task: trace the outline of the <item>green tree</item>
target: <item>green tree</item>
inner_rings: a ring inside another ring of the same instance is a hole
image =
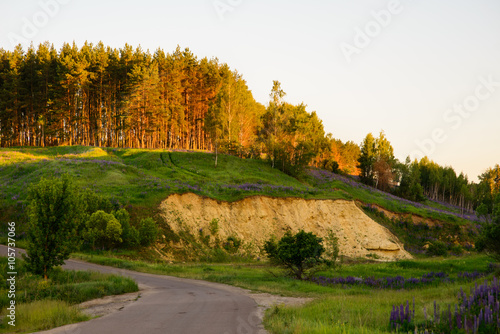
[[[394,172],[397,162],[394,156],[392,146],[386,137],[384,132],[381,131],[378,138],[375,139],[371,133],[366,136],[361,146],[361,154],[358,160],[361,173],[360,178],[363,183],[376,187],[385,191],[389,191],[394,179]]]
[[[139,238],[141,246],[147,247],[148,246],[152,244],[156,241],[158,234],[158,228],[155,222],[152,218],[148,217],[149,218],[142,219],[140,223],[139,232]]]
[[[426,199],[423,192],[423,188],[421,184],[420,175],[420,171],[419,166],[417,161],[411,162],[408,156],[405,164],[400,166],[401,179],[399,188],[397,194],[402,197],[414,201],[423,201]]]
[[[278,154],[280,138],[281,140],[284,109],[284,104],[283,99],[286,94],[281,87],[281,83],[278,81],[273,81],[273,86],[270,95],[271,100],[265,114],[262,117],[262,122],[261,139],[264,144],[268,156],[271,162],[272,168],[275,167],[276,158]]]
[[[360,170],[360,180],[364,183],[370,185],[374,185],[374,176],[373,165],[375,162],[377,157],[376,148],[376,143],[375,139],[370,132],[364,139],[361,145],[361,152],[360,156],[358,160],[359,164],[358,167]]]
[[[264,249],[271,261],[278,264],[286,269],[291,276],[301,280],[307,278],[325,261],[321,258],[325,249],[322,244],[322,239],[314,235],[313,233],[300,230],[297,234],[293,235],[289,231],[277,242],[273,239],[268,240],[264,245]]]
[[[47,276],[48,271],[55,266],[62,265],[72,251],[76,249],[78,243],[76,230],[81,218],[82,204],[75,188],[68,175],[61,178],[42,178],[40,182],[29,189],[29,201],[28,214],[29,220],[27,234],[28,241],[26,261],[28,269],[33,273]]]
[[[85,237],[91,244],[93,248],[98,247],[101,249],[110,248],[122,242],[123,241],[121,237],[123,231],[120,222],[116,219],[114,215],[105,212],[101,210],[98,210],[91,215],[87,223],[87,229]]]
[[[476,248],[480,251],[486,251],[491,257],[497,261],[500,261],[500,192],[496,194],[493,204],[493,210],[492,215],[491,222],[483,223],[480,236],[476,242]]]
[[[133,248],[139,246],[139,232],[135,227],[130,225],[130,216],[127,210],[121,209],[116,211],[112,213],[119,222],[120,222],[123,232],[122,231],[123,246]]]

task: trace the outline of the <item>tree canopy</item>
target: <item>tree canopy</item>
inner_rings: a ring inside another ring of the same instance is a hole
[[[55,178],[43,179],[37,184],[31,187],[29,191],[29,197],[30,203],[28,208],[29,216],[27,235],[29,242],[26,250],[28,254],[25,258],[29,270],[36,274],[47,276],[48,271],[55,266],[62,265],[72,251],[76,250],[79,241],[77,230],[83,209],[79,196],[69,177],[65,176],[61,178]]]

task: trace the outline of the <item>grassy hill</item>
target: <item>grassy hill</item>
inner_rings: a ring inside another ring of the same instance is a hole
[[[352,179],[325,171],[313,169],[306,172],[298,178],[291,177],[273,168],[263,160],[243,159],[227,155],[219,155],[218,167],[214,168],[214,155],[209,153],[154,150],[103,148],[76,146],[64,146],[60,147],[39,148],[25,147],[0,149],[0,220],[4,222],[12,220],[22,223],[25,219],[25,213],[27,190],[30,184],[38,182],[43,176],[58,176],[66,173],[72,176],[80,188],[88,188],[109,198],[117,206],[125,206],[135,218],[153,214],[161,201],[171,194],[190,192],[220,200],[231,201],[254,195],[278,196],[283,197],[292,196],[310,199],[341,199],[356,200],[364,205],[375,205],[395,213],[415,215],[447,224],[460,230],[469,225],[472,217],[462,216],[453,208],[448,208],[436,203],[414,203],[364,185]],[[373,218],[386,225],[390,224],[385,218],[375,214]],[[397,225],[388,227],[398,234],[405,232]]]

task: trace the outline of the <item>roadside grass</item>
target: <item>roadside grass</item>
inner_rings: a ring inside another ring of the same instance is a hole
[[[16,259],[16,327],[16,332],[21,332],[46,329],[89,319],[72,306],[85,301],[106,296],[138,291],[138,286],[132,279],[116,275],[104,274],[96,272],[63,270],[57,267],[49,273],[47,280],[39,276],[33,275],[26,271],[24,260]],[[7,272],[7,257],[0,257],[0,307],[2,308],[0,328],[0,333],[11,332],[13,327],[8,324],[9,319],[4,316],[8,314],[6,309],[10,302],[8,295]]]
[[[75,307],[64,301],[56,300],[41,300],[32,302],[20,304],[16,307],[16,318],[15,327],[5,323],[10,319],[6,318],[3,319],[3,323],[0,327],[0,333],[30,333],[36,331],[46,330],[57,327],[73,323],[89,320],[91,318],[81,313],[76,307]]]
[[[294,297],[311,297],[315,300],[302,306],[274,306],[267,311],[264,323],[267,329],[272,333],[389,333],[389,317],[393,305],[400,305],[415,298],[416,318],[424,321],[424,306],[430,315],[435,300],[443,307],[449,304],[454,305],[461,287],[466,292],[474,285],[474,281],[462,281],[442,282],[412,289],[377,289],[364,286],[323,286],[307,281],[300,281],[283,276],[283,273],[265,262],[225,264],[191,263],[174,264],[152,263],[123,259],[109,253],[101,255],[73,254],[74,257],[90,262],[149,273],[168,275],[185,278],[198,279],[233,285],[254,291]],[[366,262],[345,264],[341,268],[318,273],[318,275],[368,277],[380,278],[389,276],[418,277],[430,272],[444,272],[451,277],[456,277],[459,272],[471,272],[478,271],[486,274],[490,260],[487,256],[475,255],[464,257],[431,258],[390,262]]]

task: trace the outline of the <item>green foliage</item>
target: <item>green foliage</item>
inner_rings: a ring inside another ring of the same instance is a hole
[[[360,176],[360,180],[364,183],[370,185],[374,185],[374,179],[373,164],[375,163],[377,155],[376,148],[376,142],[371,132],[364,138],[361,148],[361,154],[358,160],[359,164],[359,168],[361,172]]]
[[[378,138],[376,138],[370,133],[366,136],[361,145],[361,154],[358,160],[359,164],[358,166],[361,172],[360,175],[360,180],[367,185],[374,186],[385,191],[390,190],[394,177],[393,173],[396,165],[396,160],[394,156],[392,146],[385,136],[384,132],[381,131]]]
[[[112,211],[113,207],[109,199],[106,197],[91,190],[87,188],[81,191],[82,201],[86,203],[85,211],[89,216],[95,212],[100,210],[109,213]]]
[[[82,204],[75,188],[70,178],[66,175],[61,178],[43,178],[40,182],[29,189],[29,196],[30,204],[28,208],[29,216],[29,225],[27,237],[29,241],[26,259],[28,268],[32,273],[46,275],[49,270],[55,266],[62,265],[72,251],[76,250],[79,240],[77,234],[77,228],[81,218]]]
[[[132,248],[138,247],[140,243],[139,240],[139,232],[135,227],[130,225],[130,216],[127,210],[121,209],[116,211],[112,213],[115,217],[120,223],[122,228],[122,237],[123,241],[122,245],[125,247]]]
[[[32,333],[47,330],[65,325],[79,322],[89,320],[90,316],[84,314],[76,307],[70,305],[66,302],[58,300],[39,300],[31,302],[16,305],[16,323],[15,327],[16,333]],[[12,326],[7,323],[8,318],[4,318],[4,322],[0,324],[0,333],[12,333]]]
[[[209,230],[211,235],[215,237],[216,236],[217,236],[219,229],[219,222],[217,218],[214,218],[210,221],[209,226]]]
[[[324,241],[325,247],[325,252],[324,257],[328,266],[332,268],[336,267],[339,259],[340,253],[340,249],[338,241],[338,238],[332,230],[328,231],[328,232],[327,236]]]
[[[147,247],[155,242],[158,235],[158,228],[155,222],[152,218],[146,218],[142,220],[141,219],[139,230],[139,238],[141,246]]]
[[[476,248],[480,251],[485,251],[493,258],[500,263],[500,193],[498,193],[495,198],[493,206],[492,220],[491,222],[487,222],[482,225],[481,232],[476,243]]]
[[[405,164],[400,166],[401,179],[399,189],[395,192],[402,197],[414,201],[421,202],[425,200],[424,191],[422,185],[421,186],[420,170],[417,162],[411,163],[409,157],[408,157]]]
[[[91,244],[94,249],[97,247],[101,249],[111,248],[117,245],[123,241],[121,237],[122,233],[122,227],[120,223],[113,214],[109,214],[101,210],[98,210],[91,215],[87,223],[87,229],[85,233],[85,239]]]
[[[233,254],[237,252],[242,244],[242,240],[235,236],[228,236],[226,240],[223,245],[223,247],[228,253]]]
[[[286,95],[282,89],[280,82],[274,80],[272,90],[270,95],[271,100],[265,113],[261,117],[262,125],[259,132],[260,141],[264,144],[265,150],[273,168],[277,168],[289,175],[298,175],[322,149],[326,144],[326,140],[322,122],[317,116],[316,112],[308,113],[304,104],[294,106],[283,101],[283,97]]]
[[[438,240],[432,241],[434,242],[429,243],[428,248],[426,252],[428,255],[435,256],[446,256],[448,253],[448,249],[447,245],[443,242]]]
[[[317,269],[324,262],[321,258],[325,249],[322,244],[322,239],[309,232],[305,232],[302,230],[293,236],[289,231],[276,243],[272,240],[268,240],[265,244],[264,249],[269,257],[273,262],[278,263],[287,270],[290,275],[300,280],[305,279],[313,273],[315,268]]]
[[[476,214],[478,218],[482,219],[487,222],[489,222],[491,218],[489,217],[491,217],[489,213],[488,207],[486,203],[481,203],[476,209]]]

